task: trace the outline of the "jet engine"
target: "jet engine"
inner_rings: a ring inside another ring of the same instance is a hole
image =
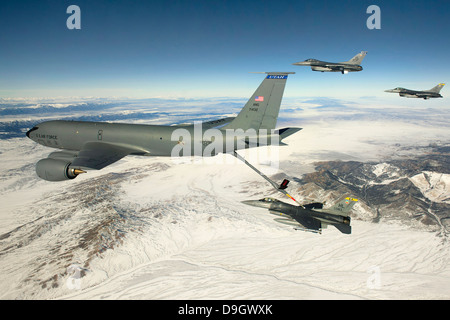
[[[79,169],[70,168],[71,163],[64,160],[58,159],[46,158],[41,160],[37,162],[36,167],[36,172],[39,177],[45,180],[50,181],[62,181],[76,178],[80,173],[84,173],[84,171]]]

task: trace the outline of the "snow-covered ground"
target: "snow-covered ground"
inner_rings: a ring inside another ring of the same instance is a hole
[[[241,201],[270,195],[279,197],[264,180],[242,163],[229,156],[220,155],[210,163],[197,158],[180,164],[169,158],[128,157],[100,171],[81,175],[73,181],[50,183],[35,177],[34,166],[36,161],[47,156],[52,150],[37,145],[25,138],[0,140],[0,164],[4,173],[0,177],[0,269],[1,299],[450,299],[450,246],[446,236],[426,229],[409,228],[396,221],[374,223],[352,219],[352,235],[343,235],[334,228],[325,229],[322,235],[297,231],[288,226],[275,223],[266,210],[244,205]],[[313,160],[378,160],[418,153],[403,146],[411,141],[407,136],[419,128],[418,124],[405,123],[389,126],[380,122],[339,120],[332,123],[318,119],[301,126],[303,130],[285,140],[289,146],[279,148],[279,173],[296,176],[314,170]],[[434,186],[423,191],[429,198],[448,199],[449,181],[431,174],[426,177],[416,176],[411,180],[417,184]],[[414,143],[423,147],[436,140],[444,141],[447,127],[420,126],[422,134]],[[267,161],[261,158],[259,167],[274,175],[265,165]],[[383,172],[383,165],[376,169]]]

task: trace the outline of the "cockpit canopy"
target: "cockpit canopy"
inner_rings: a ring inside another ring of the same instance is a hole
[[[309,59],[305,60],[305,62],[317,62],[320,60],[314,59]]]

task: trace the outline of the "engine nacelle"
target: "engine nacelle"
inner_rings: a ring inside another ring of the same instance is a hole
[[[37,162],[36,167],[36,172],[39,177],[45,180],[50,181],[62,181],[66,180],[73,179],[78,176],[78,174],[83,172],[83,171],[75,169],[69,167],[71,163],[60,159],[55,159],[47,158],[41,160]]]

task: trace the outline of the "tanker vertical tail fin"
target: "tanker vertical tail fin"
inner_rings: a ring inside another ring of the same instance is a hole
[[[267,75],[235,119],[229,124],[222,128],[225,129],[240,129],[244,130],[253,129],[257,130],[264,129],[270,130],[275,128],[280,108],[286,82],[289,74],[293,74],[295,72],[266,72]]]

